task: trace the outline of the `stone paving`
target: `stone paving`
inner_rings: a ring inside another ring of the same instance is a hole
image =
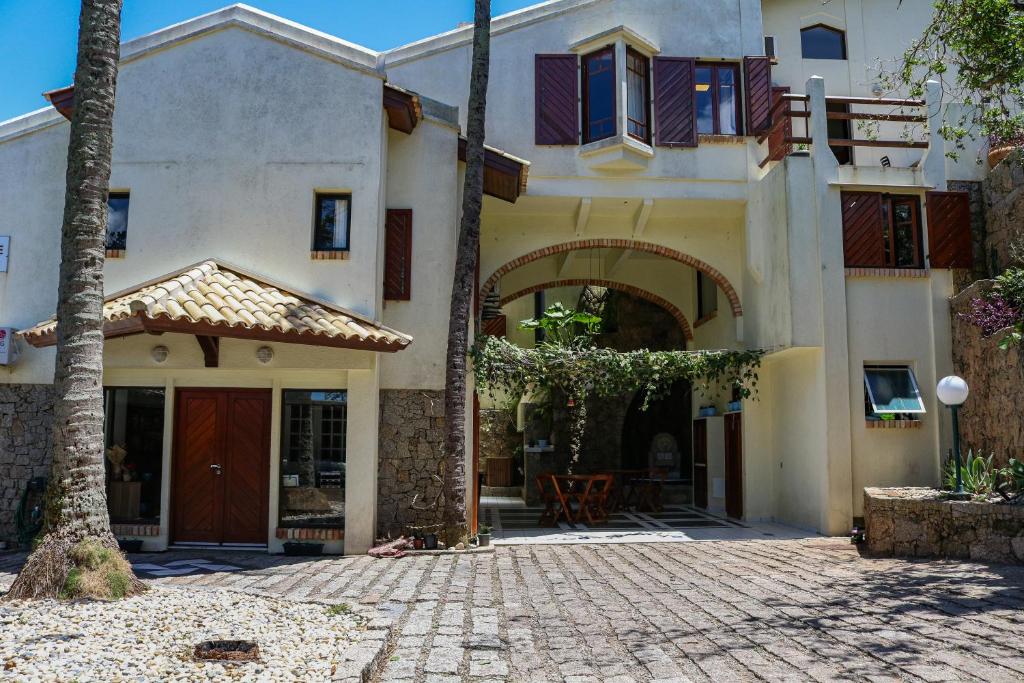
[[[863,558],[844,538],[603,545],[526,545],[498,547],[494,553],[420,556],[378,561],[367,557],[308,559],[207,552],[204,557],[244,567],[241,571],[152,579],[157,584],[185,587],[218,587],[308,601],[341,602],[377,613],[376,623],[391,626],[376,681],[564,681],[568,682],[806,680],[1024,680],[1024,567],[966,563]],[[0,586],[9,582],[18,558],[0,556]],[[139,561],[183,559],[197,554],[139,555]]]

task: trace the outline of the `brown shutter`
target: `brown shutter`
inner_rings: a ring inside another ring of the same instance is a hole
[[[385,241],[384,288],[384,299],[407,301],[411,299],[412,223],[412,209],[388,209],[386,213]]]
[[[886,267],[884,244],[884,218],[882,204],[883,198],[881,193],[859,192],[842,192],[842,211],[845,263],[846,267]]]
[[[483,334],[487,336],[501,337],[505,337],[507,333],[507,319],[505,315],[500,315],[494,318],[484,320],[482,324],[483,328]]]
[[[926,201],[930,266],[934,268],[972,268],[972,244],[969,194],[962,192],[934,192],[926,192]]]
[[[538,54],[535,58],[535,142],[539,145],[577,145],[579,127],[578,120],[578,69],[576,54],[558,55]]]
[[[748,135],[758,135],[768,131],[771,125],[770,114],[772,101],[771,74],[771,62],[769,57],[744,57],[744,73],[746,100],[746,131]]]
[[[791,108],[790,102],[776,111],[772,124],[772,131],[768,137],[769,161],[779,161],[786,157],[792,150],[792,144],[786,143],[786,138],[792,138],[792,118],[787,115]],[[787,94],[791,91],[789,86],[778,86],[772,88],[772,103],[773,107],[779,102],[783,94]],[[784,119],[781,125],[775,126],[780,117]]]
[[[697,120],[695,108],[695,60],[691,58],[669,57],[654,57],[653,68],[655,145],[673,147],[697,147]]]

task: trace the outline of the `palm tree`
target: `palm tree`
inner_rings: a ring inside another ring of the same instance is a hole
[[[486,96],[488,80],[490,39],[490,0],[475,0],[472,64],[466,130],[467,146],[462,211],[451,300],[446,366],[445,412],[446,416],[444,486],[445,500],[444,513],[445,541],[452,545],[467,534],[465,467],[465,452],[466,376],[469,326],[479,245],[483,187]]]
[[[122,0],[83,0],[80,15],[77,64],[74,80],[74,103],[67,159],[65,203],[61,237],[61,262],[59,270],[52,461],[41,537],[9,592],[7,598],[40,598],[64,596],[118,597],[144,590],[121,553],[111,532],[105,494],[102,377],[103,334],[102,323],[104,250],[112,143],[112,127],[118,63]]]

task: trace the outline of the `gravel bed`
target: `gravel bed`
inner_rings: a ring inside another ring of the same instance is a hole
[[[366,621],[342,607],[330,608],[322,604],[288,602],[227,591],[152,587],[145,595],[114,602],[19,601],[0,603],[0,679],[26,681],[186,681],[202,680],[313,681],[330,680],[344,660],[346,651],[358,646]],[[244,663],[198,662],[191,657],[194,644],[209,639],[255,639],[260,649],[260,661]]]

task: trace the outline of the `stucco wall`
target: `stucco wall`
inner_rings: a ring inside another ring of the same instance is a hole
[[[0,540],[15,542],[17,533],[16,512],[18,504],[30,478],[48,475],[52,440],[52,414],[53,394],[52,385],[12,384],[0,385]]]

